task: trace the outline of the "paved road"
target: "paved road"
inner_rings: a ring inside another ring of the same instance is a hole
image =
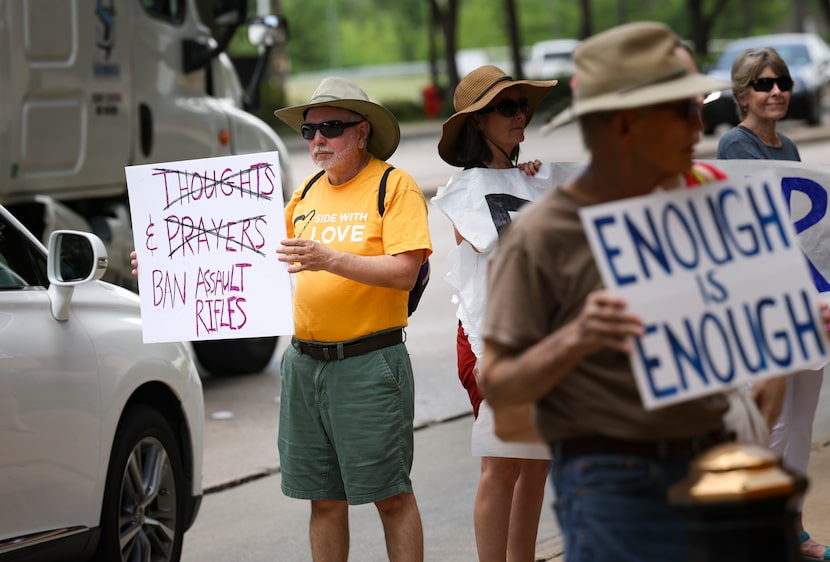
[[[182,562],[301,562],[311,560],[308,539],[309,502],[286,498],[280,491],[280,474],[276,473],[230,489],[207,495],[194,527],[185,535]],[[415,456],[412,477],[424,527],[425,543],[425,561],[470,562],[477,559],[472,523],[473,504],[479,471],[478,462],[469,452],[469,440],[472,417],[467,416],[444,423],[430,425],[415,432]],[[362,562],[381,562],[387,559],[380,522],[373,505],[364,505],[350,508],[351,560]],[[538,551],[541,559],[548,559],[559,552],[559,532],[550,508],[551,498],[548,489],[539,532]]]

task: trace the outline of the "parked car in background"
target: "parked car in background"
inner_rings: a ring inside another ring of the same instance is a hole
[[[732,63],[740,52],[748,48],[772,47],[779,53],[786,63],[794,81],[794,85],[788,113],[786,119],[803,119],[810,125],[819,125],[827,114],[830,102],[830,48],[820,36],[811,33],[799,34],[794,33],[766,35],[736,40],[726,44],[718,60],[708,73],[711,77],[730,82]],[[705,134],[712,134],[721,123],[733,126],[739,123],[739,113],[730,88],[712,93],[705,99],[702,114]]]
[[[462,78],[470,72],[478,67],[492,63],[485,49],[463,49],[456,52],[456,66],[459,77]]]
[[[183,344],[143,344],[138,295],[100,280],[108,264],[103,242],[93,233],[59,230],[50,234],[48,250],[4,208],[0,209],[0,476],[0,560],[96,560],[108,562],[143,560],[178,562],[185,532],[194,521],[201,502],[204,408],[201,382],[188,348]]]
[[[580,42],[575,39],[557,39],[538,42],[533,45],[526,67],[527,78],[536,80],[569,77],[574,73],[574,67],[571,57],[573,51]]]

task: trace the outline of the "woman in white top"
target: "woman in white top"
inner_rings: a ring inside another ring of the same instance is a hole
[[[511,181],[532,182],[541,163],[537,161],[518,165],[519,144],[524,140],[524,131],[538,104],[557,81],[514,81],[497,67],[488,65],[476,69],[461,80],[454,94],[455,114],[444,123],[438,151],[444,161],[465,169],[454,176],[432,200],[453,222],[457,246],[451,256],[452,268],[450,280],[457,289],[459,326],[457,342],[459,377],[470,396],[476,418],[473,427],[471,446],[473,454],[481,457],[481,473],[473,512],[479,561],[534,561],[536,538],[550,456],[548,445],[541,443],[507,443],[497,438],[494,433],[492,412],[478,391],[476,380],[478,364],[483,352],[483,341],[480,335],[485,305],[487,263],[498,243],[498,232],[510,221],[510,214],[530,198],[526,193],[515,193]]]

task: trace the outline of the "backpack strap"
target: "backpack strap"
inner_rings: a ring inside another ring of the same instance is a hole
[[[387,180],[392,170],[395,170],[394,166],[390,165],[385,171],[380,181],[379,189],[378,194],[378,210],[381,217],[383,217],[385,210],[385,199]]]
[[[378,210],[381,217],[384,215],[385,210],[385,206],[384,206],[387,181],[391,171],[395,169],[394,166],[389,166],[385,171],[380,181],[378,195]],[[305,186],[299,199],[303,199],[311,187],[322,177],[326,170],[321,170],[311,178]]]
[[[302,200],[305,196],[314,183],[322,177],[326,170],[321,170],[310,179],[306,185],[299,199]]]
[[[378,210],[381,217],[383,217],[385,210],[385,198],[387,182],[389,176],[394,167],[390,165],[384,172],[380,181],[378,195]],[[315,183],[322,177],[326,170],[322,170],[311,178],[305,186],[300,196],[300,200],[302,200],[313,185]]]

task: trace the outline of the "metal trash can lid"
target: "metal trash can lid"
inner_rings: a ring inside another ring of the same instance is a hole
[[[676,504],[696,504],[714,502],[749,500],[780,496],[789,496],[806,489],[806,479],[783,466],[778,454],[767,448],[758,445],[742,443],[726,443],[717,446],[701,454],[693,461],[688,475],[669,490],[669,502]]]

